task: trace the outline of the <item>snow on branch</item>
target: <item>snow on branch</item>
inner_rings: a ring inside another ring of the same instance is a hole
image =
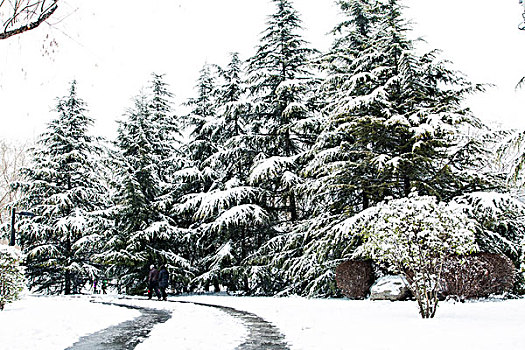
[[[217,190],[202,194],[200,205],[194,217],[203,219],[208,218],[216,214],[248,200],[251,201],[258,197],[258,190],[252,187],[242,186],[224,190]]]
[[[245,204],[243,205],[236,206],[226,211],[213,223],[212,230],[217,231],[231,227],[237,227],[241,226],[246,227],[253,227],[267,224],[269,221],[269,217],[265,210],[256,205],[250,204]]]
[[[423,318],[433,318],[437,309],[438,295],[443,267],[446,258],[452,255],[466,255],[476,251],[478,247],[475,241],[475,222],[465,214],[466,206],[454,202],[448,203],[438,202],[435,197],[425,196],[420,197],[414,193],[409,197],[382,203],[368,212],[376,212],[353,230],[360,231],[366,242],[355,251],[355,257],[366,257],[374,260],[395,273],[402,274],[407,280],[410,288],[418,302],[420,313]]]
[[[274,156],[269,158],[264,159],[255,165],[251,172],[249,180],[251,184],[256,184],[264,181],[268,179],[279,177],[295,163],[295,157],[288,157]]]

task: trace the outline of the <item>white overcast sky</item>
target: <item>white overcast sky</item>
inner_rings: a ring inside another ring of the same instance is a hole
[[[88,104],[90,115],[96,119],[94,134],[111,137],[115,135],[115,122],[131,104],[131,99],[147,84],[151,72],[164,73],[178,104],[192,96],[199,70],[205,62],[223,65],[229,61],[229,52],[238,51],[244,59],[252,55],[268,15],[274,10],[270,0],[150,0],[146,1],[114,0],[63,0],[59,12],[50,23],[32,32],[0,42],[0,138],[18,140],[33,139],[43,132],[46,124],[55,116],[50,111],[54,106],[56,97],[66,95],[70,80],[77,79],[79,94]],[[453,61],[453,67],[467,74],[472,81],[496,84],[487,93],[470,99],[469,104],[478,116],[486,121],[495,120],[510,126],[525,127],[522,108],[525,97],[525,90],[514,91],[515,85],[525,73],[525,31],[519,31],[517,27],[522,19],[518,0],[499,1],[489,0],[404,0],[408,7],[405,16],[414,22],[414,36],[423,37],[427,42],[427,49],[441,48],[444,57]],[[331,38],[325,34],[339,22],[338,9],[332,0],[294,0],[295,7],[301,14],[305,29],[304,36],[314,47],[323,50],[330,46]],[[58,43],[53,52],[45,53],[52,39]]]

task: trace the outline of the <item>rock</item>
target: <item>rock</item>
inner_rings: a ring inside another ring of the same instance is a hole
[[[398,301],[407,299],[410,295],[410,291],[408,287],[408,283],[404,277],[396,275],[386,276],[379,278],[376,282],[371,288],[370,296],[370,300],[383,300]]]

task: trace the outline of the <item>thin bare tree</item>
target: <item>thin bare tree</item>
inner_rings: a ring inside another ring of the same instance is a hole
[[[31,30],[36,28],[50,18],[57,9],[59,0],[0,0],[0,23],[2,26],[0,33],[0,40],[8,38]]]
[[[20,172],[21,168],[27,165],[28,159],[27,155],[29,146],[26,144],[18,144],[10,143],[0,140],[0,225],[9,222],[10,214],[10,204],[17,200],[19,195],[18,191],[12,190],[11,184],[20,179]]]

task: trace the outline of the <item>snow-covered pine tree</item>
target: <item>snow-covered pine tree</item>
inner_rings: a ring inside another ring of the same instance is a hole
[[[289,292],[313,296],[335,295],[332,270],[360,244],[360,240],[336,229],[341,221],[381,201],[388,196],[396,198],[407,196],[414,187],[424,194],[431,194],[446,200],[464,192],[485,188],[485,178],[464,167],[468,154],[463,148],[472,144],[462,142],[460,125],[481,125],[462,104],[465,96],[483,88],[467,81],[463,76],[447,67],[447,63],[438,61],[436,50],[420,56],[415,52],[413,41],[407,37],[408,26],[402,17],[399,0],[343,0],[338,2],[347,19],[333,29],[336,36],[332,49],[319,60],[319,65],[327,74],[319,92],[326,96],[324,128],[310,154],[310,161],[305,171],[307,180],[304,186],[314,207],[312,216],[287,235],[272,241],[260,251],[266,251],[266,259],[285,272]]]
[[[255,55],[248,60],[248,87],[252,104],[251,125],[252,142],[258,153],[249,182],[267,191],[267,206],[281,222],[296,221],[301,215],[301,210],[298,206],[295,188],[299,182],[297,157],[313,143],[315,136],[311,134],[312,117],[311,92],[315,81],[312,77],[312,71],[309,65],[311,58],[316,51],[310,48],[300,35],[301,23],[299,15],[289,0],[272,0],[277,10],[270,16]]]
[[[191,262],[195,250],[190,241],[187,229],[188,225],[187,218],[174,214],[176,204],[180,202],[182,197],[193,188],[193,177],[186,172],[187,167],[192,164],[191,160],[182,142],[184,138],[181,131],[184,127],[183,118],[173,113],[173,95],[168,89],[168,85],[164,81],[164,75],[152,74],[152,80],[150,86],[151,99],[150,107],[152,111],[153,121],[158,131],[153,146],[154,152],[157,156],[160,181],[160,194],[156,200],[156,206],[161,214],[161,221],[156,224],[166,227],[171,227],[172,233],[172,238],[169,249],[173,254],[170,259],[164,261],[170,272],[172,287],[176,290],[181,291],[186,290],[190,280],[194,274],[194,268]]]
[[[382,200],[386,196],[402,197],[408,195],[412,189],[449,199],[462,192],[482,188],[481,181],[473,174],[460,173],[455,166],[457,161],[453,156],[457,145],[455,136],[459,134],[459,125],[473,124],[476,128],[480,123],[461,104],[467,94],[478,91],[482,88],[470,83],[458,73],[448,68],[446,62],[437,61],[437,50],[419,56],[415,51],[413,42],[405,35],[409,29],[401,14],[401,6],[397,0],[372,1],[364,0],[341,1],[341,7],[350,17],[335,29],[344,37],[336,40],[333,48],[324,58],[322,63],[329,75],[322,88],[331,96],[325,109],[328,119],[325,130],[315,147],[316,156],[309,169],[311,174],[320,180],[319,187],[329,185],[338,189],[327,194],[335,199],[331,205],[335,211],[349,210],[356,212]]]
[[[217,94],[216,89],[216,73],[211,65],[205,64],[201,70],[195,87],[197,91],[197,97],[191,98],[185,103],[191,110],[189,114],[185,117],[185,126],[191,130],[190,141],[187,146],[191,155],[190,157],[194,162],[199,163],[205,160],[217,149],[212,139],[212,135],[214,131],[213,125],[216,119]],[[196,168],[200,168],[198,163]]]
[[[109,274],[119,280],[119,285],[130,293],[143,292],[146,286],[145,279],[150,264],[166,264],[171,271],[171,277],[177,288],[182,280],[186,282],[191,269],[189,263],[184,257],[184,245],[180,244],[185,231],[171,214],[172,207],[180,194],[180,190],[176,184],[178,168],[184,166],[184,161],[176,147],[177,125],[171,111],[171,96],[161,75],[153,74],[149,94],[143,93],[135,98],[134,105],[127,113],[127,120],[120,123],[116,145],[118,149],[115,164],[117,175],[115,186],[114,206],[110,212],[114,220],[114,227],[108,238],[104,251],[100,256],[109,266]]]
[[[128,120],[121,123],[118,132],[117,141],[118,153],[116,152],[113,166],[117,172],[114,197],[112,199],[116,207],[109,213],[114,221],[114,228],[110,233],[102,257],[109,268],[108,272],[110,276],[119,280],[120,286],[125,287],[127,292],[134,292],[134,289],[143,288],[144,276],[148,270],[147,264],[151,262],[150,252],[146,250],[144,241],[147,236],[144,232],[155,219],[154,215],[153,202],[159,192],[158,186],[160,182],[156,171],[152,148],[147,139],[147,134],[154,131],[150,129],[151,125],[146,118],[149,114],[145,96],[135,98],[135,109],[130,109],[127,113]]]
[[[513,262],[516,268],[525,271],[525,223],[522,221],[525,216],[525,204],[510,194],[490,191],[484,192],[476,192],[470,193],[454,198],[454,202],[467,206],[469,209],[467,213],[476,223],[476,241],[481,251],[505,255]]]
[[[180,140],[182,137],[178,123],[178,119],[173,115],[172,106],[173,94],[168,90],[169,86],[165,81],[164,74],[160,74],[152,73],[149,91],[151,95],[149,103],[149,107],[151,115],[151,122],[157,132],[153,135],[149,135],[152,147],[152,151],[158,159],[156,159],[163,162],[158,164],[159,176],[166,186],[170,180],[173,172],[182,168],[183,158],[179,150],[181,146]],[[161,192],[165,192],[164,188]]]
[[[0,311],[2,311],[7,303],[10,303],[19,299],[20,297],[20,293],[24,290],[26,281],[25,279],[23,270],[20,264],[21,260],[21,254],[15,247],[11,247],[1,244],[0,245]]]
[[[193,237],[199,256],[197,263],[199,273],[194,282],[196,288],[207,291],[211,285],[217,292],[221,287],[233,291],[249,292],[249,282],[246,277],[246,269],[244,259],[260,245],[256,240],[269,231],[269,217],[265,210],[258,205],[261,200],[260,190],[249,185],[248,178],[255,153],[249,142],[249,137],[246,132],[247,128],[248,105],[243,99],[242,69],[238,54],[234,53],[228,66],[224,69],[218,66],[218,84],[215,90],[217,105],[212,109],[216,112],[214,118],[209,118],[206,127],[206,140],[212,144],[213,153],[207,158],[201,160],[198,169],[205,169],[211,186],[201,186],[200,191],[188,195],[185,202],[180,204],[180,211],[191,214],[194,221],[192,228],[194,233]]]
[[[270,240],[272,249],[254,254],[247,263],[251,265],[250,282],[252,291],[262,294],[272,294],[280,291],[284,284],[280,269],[269,263],[277,248],[275,241],[282,241],[298,221],[308,215],[309,202],[303,199],[298,188],[302,181],[300,174],[304,159],[302,155],[309,149],[316,139],[319,122],[316,114],[317,102],[313,92],[317,81],[314,77],[310,62],[316,51],[310,48],[300,35],[301,21],[291,2],[287,0],[273,0],[276,10],[269,18],[266,29],[263,33],[256,54],[248,60],[248,88],[251,105],[250,126],[250,145],[258,152],[251,170],[249,183],[264,191],[264,206],[273,221],[272,227],[276,232],[260,241],[260,247],[265,246]]]
[[[521,130],[499,130],[494,133],[499,136],[499,142],[497,153],[499,162],[502,168],[507,174],[506,180],[510,186],[519,190],[523,188],[525,183],[525,176],[524,172],[525,164],[525,131]]]
[[[305,221],[297,223],[291,231],[280,235],[267,242],[253,257],[254,262],[268,266],[275,271],[279,271],[284,284],[280,294],[294,294],[314,296],[328,296],[337,294],[333,270],[336,266],[332,260],[341,255],[346,249],[342,244],[356,248],[354,243],[346,234],[333,235],[324,239],[334,226],[345,217],[342,204],[354,200],[353,191],[345,189],[345,171],[353,173],[354,169],[345,170],[353,164],[344,153],[343,146],[347,146],[354,141],[343,132],[334,131],[335,125],[329,117],[322,120],[323,133],[317,139],[306,157],[309,161],[302,170],[307,177],[307,181],[299,187],[309,203],[309,214]],[[364,51],[370,43],[369,36],[380,17],[376,7],[380,4],[375,1],[337,1],[343,11],[349,18],[337,26],[333,32],[340,35],[335,39],[332,50],[322,56],[322,61],[315,60],[319,67],[330,73],[318,90],[326,116],[335,101],[348,101],[350,97],[339,96],[344,92],[343,86],[351,73],[349,67],[354,57]],[[325,247],[325,251],[319,251],[317,245]],[[334,97],[339,90],[339,95]]]
[[[184,127],[189,131],[189,140],[182,147],[182,151],[186,156],[188,160],[177,174],[179,180],[178,184],[183,190],[182,197],[175,203],[174,212],[180,224],[188,230],[185,243],[192,266],[198,266],[204,255],[203,246],[200,242],[201,233],[198,228],[199,222],[195,216],[197,198],[209,191],[213,185],[216,175],[206,162],[217,149],[214,139],[216,117],[215,113],[216,105],[216,72],[213,66],[205,64],[200,71],[195,88],[198,95],[184,103],[191,109],[187,115],[182,117]],[[195,288],[195,283],[187,283],[191,290]],[[202,268],[200,268],[196,275],[202,274]]]
[[[214,129],[215,133],[213,139],[218,145],[225,145],[231,138],[242,135],[246,133],[246,121],[248,114],[248,103],[244,100],[245,96],[243,62],[240,60],[238,52],[230,53],[231,59],[226,68],[217,67],[220,81],[216,89],[217,102],[214,109],[217,113],[216,121],[217,125]]]
[[[18,228],[20,234],[20,244],[25,255],[25,265],[30,287],[37,291],[55,294],[60,293],[68,294],[78,292],[87,279],[92,280],[100,273],[100,267],[94,260],[94,253],[98,252],[102,231],[97,212],[107,206],[106,190],[100,177],[98,157],[101,151],[95,139],[88,134],[88,129],[94,121],[87,115],[84,101],[77,96],[76,82],[72,81],[68,96],[59,98],[55,110],[58,117],[49,123],[47,130],[40,138],[36,146],[32,151],[32,165],[22,170],[25,179],[15,185],[22,191],[22,199],[15,205],[21,210],[28,211],[34,214],[34,218],[21,220]]]

